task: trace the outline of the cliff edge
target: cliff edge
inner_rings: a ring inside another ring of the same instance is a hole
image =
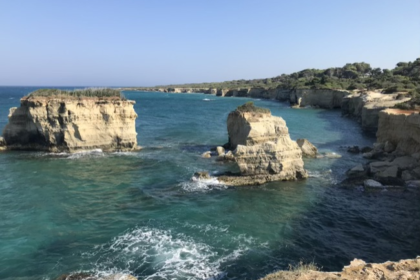
[[[4,141],[8,150],[38,150],[56,152],[76,152],[81,150],[100,149],[107,151],[130,151],[137,148],[137,134],[135,128],[135,122],[137,115],[133,107],[134,101],[126,100],[121,96],[119,91],[111,90],[106,90],[107,93],[111,92],[113,94],[103,94],[104,90],[90,90],[71,92],[52,90],[45,95],[45,91],[35,92],[21,99],[20,107],[10,108],[9,121],[3,131]]]

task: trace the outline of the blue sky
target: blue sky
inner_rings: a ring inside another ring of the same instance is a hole
[[[398,61],[412,61],[420,56],[420,0],[266,0],[147,0],[74,0],[70,1],[0,0],[0,85],[52,85],[111,86],[149,86],[175,83],[223,81],[237,79],[267,78],[308,68],[340,67],[349,62],[367,62],[376,67],[393,68]]]

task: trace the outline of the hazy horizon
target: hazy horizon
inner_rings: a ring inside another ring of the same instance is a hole
[[[413,61],[420,56],[420,37],[416,35],[420,29],[420,1],[410,0],[335,1],[331,0],[282,2],[273,0],[255,1],[223,1],[201,2],[189,0],[171,1],[82,1],[60,2],[49,0],[35,2],[27,0],[0,2],[0,39],[0,86],[150,86],[187,83],[220,82],[232,80],[268,78],[309,68],[325,69],[331,67],[341,67],[348,63],[365,62],[374,67],[391,69],[399,62]]]

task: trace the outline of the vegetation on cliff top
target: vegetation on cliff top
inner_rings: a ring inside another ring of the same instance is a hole
[[[246,112],[263,113],[271,113],[271,111],[269,109],[255,106],[253,102],[251,101],[249,101],[244,104],[239,106],[238,106],[236,110],[240,112]]]
[[[33,92],[29,93],[27,97],[98,97],[100,98],[115,97],[126,100],[125,99],[124,95],[118,90],[107,88],[89,88],[85,89],[78,89],[71,91],[56,89],[40,89]]]
[[[242,80],[238,80],[215,83],[201,83],[159,86],[163,87],[200,88],[219,88],[223,89],[242,88],[277,88],[293,90],[294,89],[331,89],[346,90],[365,89],[370,90],[383,89],[385,93],[401,92],[420,93],[420,58],[412,62],[399,62],[394,69],[371,68],[370,64],[364,62],[356,63],[349,63],[341,67],[322,69],[307,69],[287,75],[283,74],[279,76],[264,79]]]

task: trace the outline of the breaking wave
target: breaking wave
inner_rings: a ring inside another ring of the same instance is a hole
[[[95,271],[98,276],[105,276],[117,273],[130,273],[145,279],[186,279],[190,280],[197,279],[221,279],[227,274],[221,270],[221,265],[225,262],[235,260],[248,250],[250,245],[254,243],[254,239],[241,236],[236,236],[233,241],[238,243],[235,249],[229,252],[216,248],[204,243],[197,241],[193,238],[182,233],[176,233],[169,230],[165,230],[147,226],[137,228],[119,236],[114,239],[108,244],[98,247],[96,251],[89,253],[82,254],[82,258],[89,258],[93,262]],[[202,230],[213,230],[218,228],[207,227]],[[220,233],[226,233],[229,229],[223,228]],[[186,227],[193,227],[195,226],[187,223]]]

